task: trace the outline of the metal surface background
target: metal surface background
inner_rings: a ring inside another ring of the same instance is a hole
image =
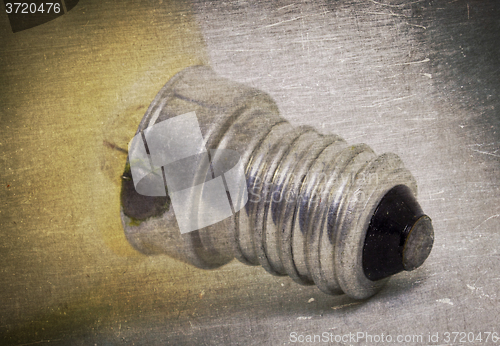
[[[91,256],[88,262],[48,255],[27,241],[17,247],[15,238],[43,232],[51,236],[47,228],[15,229],[17,233],[10,235],[17,220],[3,213],[23,206],[30,194],[11,196],[9,168],[20,173],[29,168],[24,161],[9,162],[23,142],[17,141],[18,148],[3,147],[1,264],[1,332],[7,342],[65,344],[208,345],[269,345],[290,344],[290,334],[357,333],[404,335],[423,335],[425,344],[429,334],[439,333],[441,343],[444,332],[500,332],[499,319],[500,252],[500,191],[500,102],[498,94],[500,87],[500,10],[495,1],[442,1],[384,2],[361,0],[357,1],[277,2],[251,1],[217,2],[196,2],[193,9],[206,43],[211,66],[221,75],[266,91],[277,101],[282,115],[295,125],[309,124],[325,133],[336,133],[351,143],[365,142],[378,153],[393,152],[399,155],[419,182],[419,204],[432,219],[435,230],[435,247],[424,265],[415,271],[396,275],[382,292],[367,301],[356,301],[344,296],[327,296],[314,287],[300,287],[287,278],[276,278],[257,267],[247,267],[235,261],[215,271],[203,271],[165,257],[151,257],[137,262],[115,258],[108,265],[116,267],[115,280],[109,283],[97,250],[92,253],[92,235],[79,235],[84,251],[74,249],[79,256]],[[34,138],[23,137],[22,123],[12,124],[14,113],[2,117],[1,139],[9,138],[13,126],[28,143]],[[59,203],[53,213],[88,222],[87,210],[66,209]],[[51,250],[75,245],[62,236],[52,236]],[[67,188],[60,191],[67,194],[84,191],[86,186],[63,181]],[[104,288],[82,294],[78,285],[93,287],[93,282]],[[75,289],[61,289],[66,281],[76,281]],[[83,144],[63,143],[60,150]],[[36,103],[36,94],[25,99]],[[72,13],[85,5],[82,0]]]

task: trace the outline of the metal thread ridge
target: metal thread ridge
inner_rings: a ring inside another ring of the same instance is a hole
[[[192,111],[196,111],[207,148],[238,150],[245,166],[249,200],[244,209],[220,223],[186,234],[180,234],[175,222],[175,216],[172,209],[159,216],[136,223],[121,212],[125,233],[130,243],[141,252],[148,254],[164,253],[201,268],[216,268],[236,258],[245,264],[260,265],[273,275],[288,275],[297,283],[306,285],[314,284],[322,291],[329,294],[346,294],[355,298],[366,298],[377,292],[389,280],[370,281],[364,275],[361,263],[362,249],[368,223],[377,205],[386,192],[396,185],[407,185],[416,196],[416,181],[395,154],[385,154],[378,156],[365,144],[349,145],[338,136],[320,134],[310,127],[294,127],[281,117],[273,100],[263,92],[219,77],[208,67],[195,66],[187,69],[173,77],[157,95],[140,124],[138,132],[147,127],[152,119],[157,122]]]

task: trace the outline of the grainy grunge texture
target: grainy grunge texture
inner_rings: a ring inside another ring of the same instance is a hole
[[[268,345],[294,344],[289,335],[336,334],[364,332],[381,335],[423,335],[423,344],[458,344],[444,341],[444,332],[499,332],[500,230],[500,6],[497,1],[456,0],[452,1],[281,1],[177,2],[156,0],[140,1],[81,1],[68,13],[45,24],[13,34],[2,4],[0,21],[0,344],[111,345]],[[324,133],[336,133],[351,143],[368,143],[377,153],[394,152],[400,156],[419,183],[419,202],[433,221],[436,240],[431,255],[420,269],[394,276],[384,290],[367,301],[356,301],[344,296],[327,296],[314,287],[299,286],[286,277],[273,277],[259,267],[249,267],[235,261],[217,270],[203,271],[164,256],[145,257],[134,253],[126,243],[120,243],[118,185],[126,155],[122,151],[156,92],[176,72],[192,64],[210,64],[218,74],[268,92],[278,104],[282,116],[295,125],[310,125]],[[428,334],[439,333],[440,343],[428,342]]]

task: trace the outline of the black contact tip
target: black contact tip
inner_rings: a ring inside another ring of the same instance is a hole
[[[367,231],[364,245],[362,262],[365,275],[368,279],[374,281],[382,279],[405,270],[410,271],[422,265],[430,253],[434,239],[434,234],[431,219],[425,215],[410,189],[404,185],[398,185],[387,192],[378,205],[372,217]]]

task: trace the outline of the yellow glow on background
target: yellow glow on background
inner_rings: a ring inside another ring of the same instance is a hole
[[[0,16],[0,113],[1,117],[0,156],[0,224],[1,274],[5,282],[1,287],[0,324],[16,322],[5,340],[18,341],[53,337],[58,329],[74,329],[74,324],[87,324],[137,307],[139,295],[130,294],[130,290],[145,289],[156,284],[143,279],[151,266],[163,267],[165,259],[141,256],[125,241],[119,215],[120,178],[127,156],[109,144],[126,148],[149,104],[160,89],[175,73],[190,65],[206,63],[203,40],[191,14],[191,10],[184,2],[140,1],[81,1],[75,8],[59,18],[39,26],[13,34],[6,15]]]

